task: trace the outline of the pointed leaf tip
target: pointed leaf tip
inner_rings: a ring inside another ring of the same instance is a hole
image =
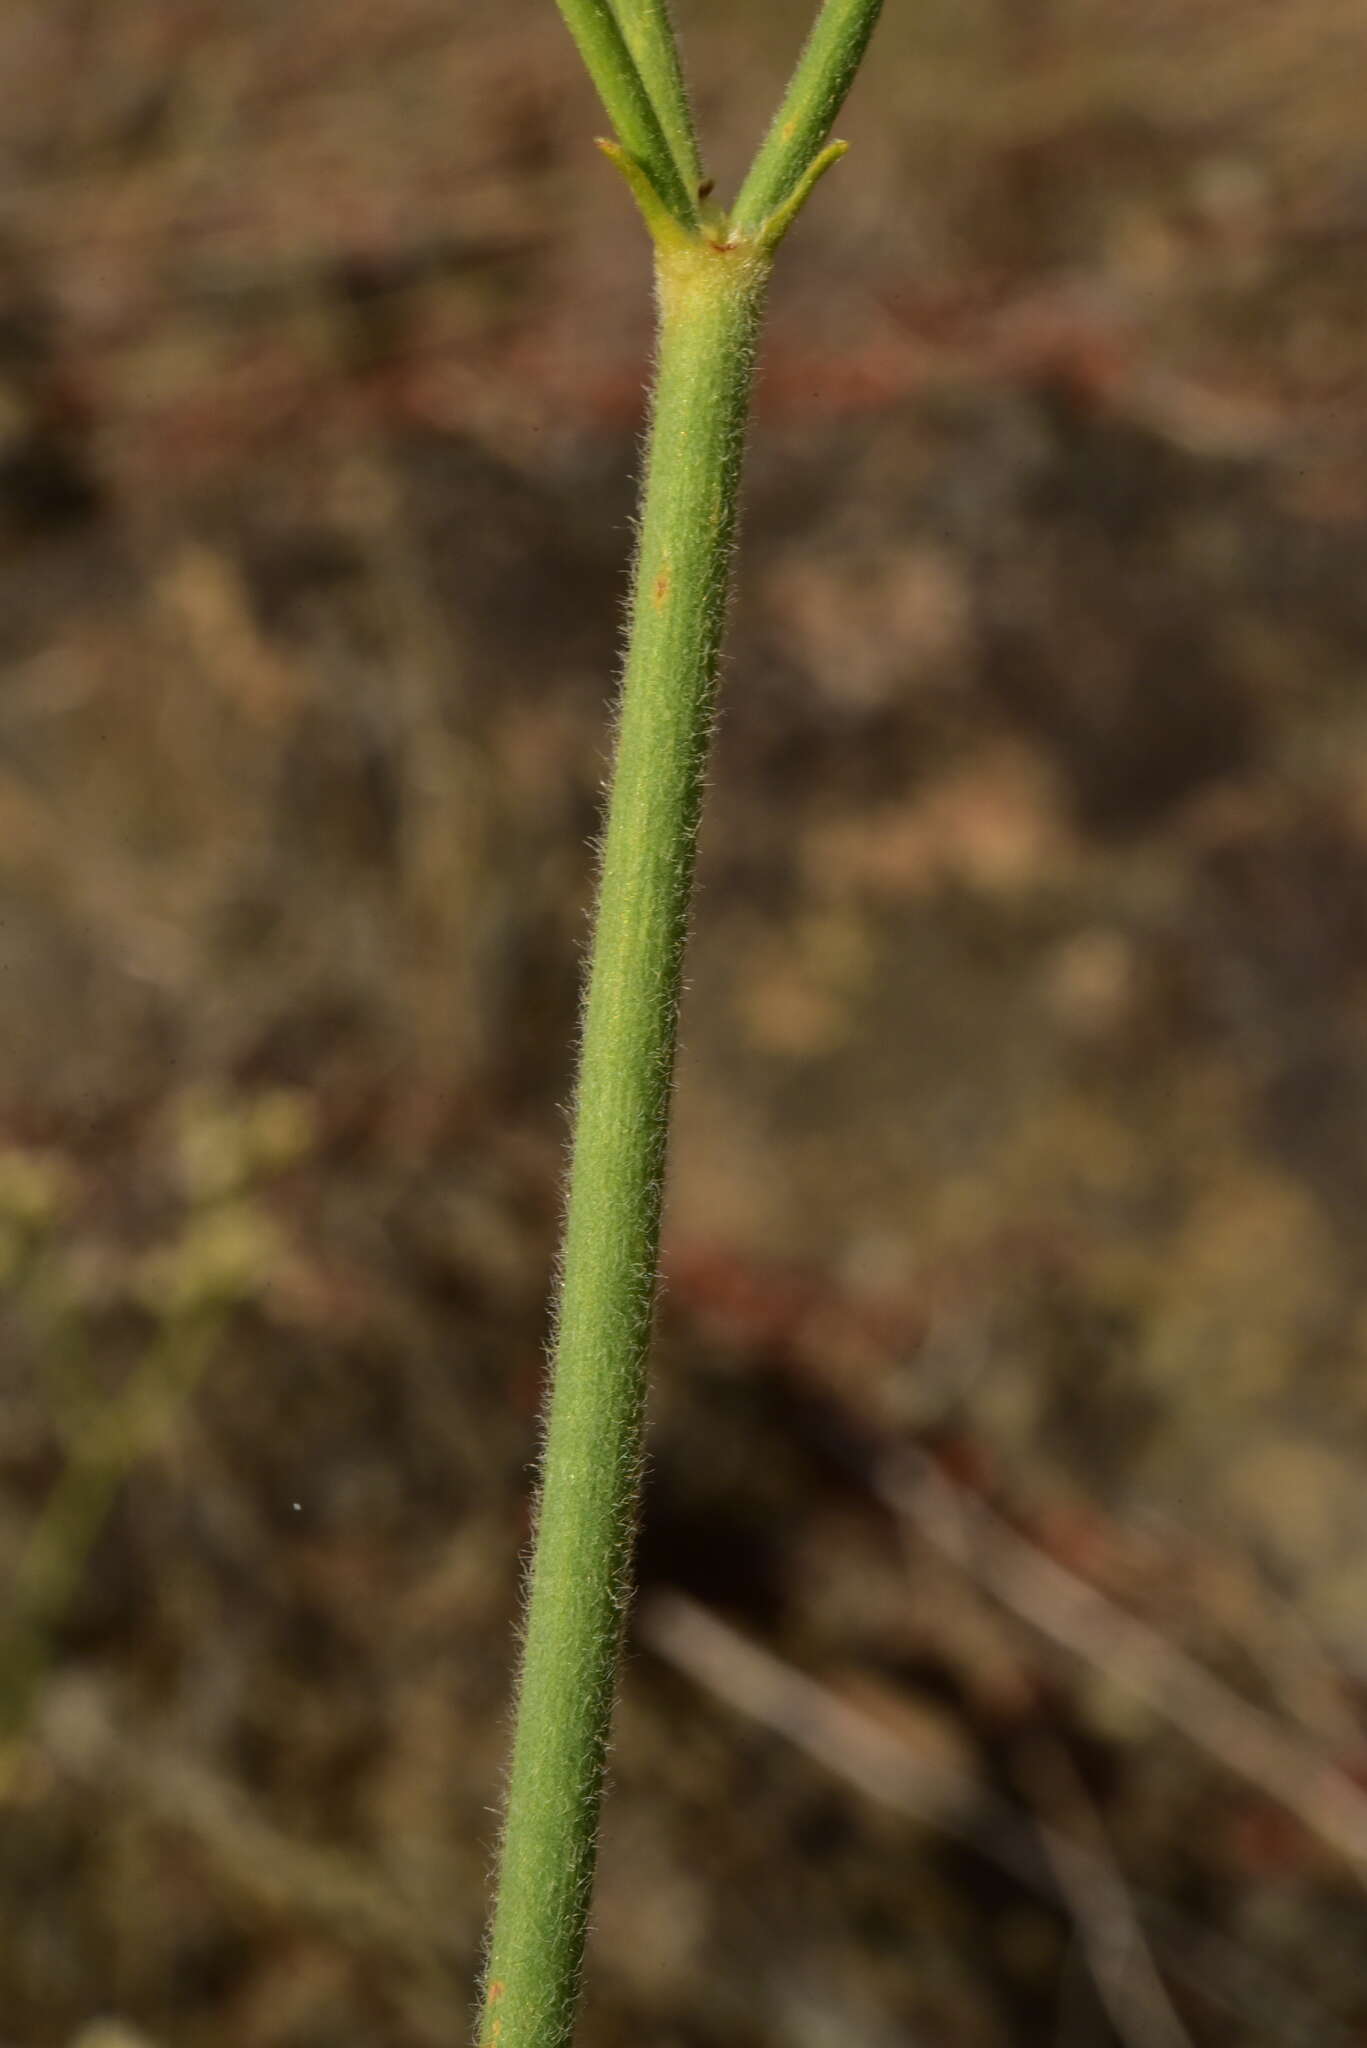
[[[596,137],[596,146],[617,168],[626,180],[649,232],[657,245],[688,238],[689,231],[679,220],[660,193],[647,167],[613,138]]]
[[[830,168],[847,153],[849,144],[837,139],[823,148],[802,173],[790,194],[774,211],[759,230],[756,239],[771,252],[784,237],[806,203],[816,185]]]

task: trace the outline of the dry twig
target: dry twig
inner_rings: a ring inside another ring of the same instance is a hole
[[[1127,1894],[1112,1860],[959,1774],[928,1765],[901,1740],[867,1714],[745,1637],[686,1595],[658,1592],[642,1605],[636,1631],[655,1653],[736,1711],[771,1730],[869,1798],[973,1849],[1041,1898],[1076,1917],[1082,1890],[1114,1900],[1117,1885],[1137,1937],[1145,1929],[1170,1971],[1210,2004],[1235,2016],[1255,2038],[1280,2039],[1297,2048],[1353,2048],[1354,2036],[1337,2017],[1247,1950],[1190,1920],[1164,1902],[1136,1892]],[[1132,2029],[1126,2039],[1145,2048],[1176,2048],[1183,2035],[1155,2033],[1151,2025],[1147,2039]],[[1087,1949],[1087,1932],[1078,1921],[1078,1938]]]
[[[1041,1822],[1040,1839],[1062,1896],[1067,1902],[1097,1991],[1119,2038],[1130,2048],[1191,2048],[1190,2038],[1172,2004],[1152,1956],[1126,1882],[1113,1857],[1102,1822],[1063,1746],[1047,1740],[1034,1743],[1027,1758],[1029,1779],[1041,1814],[1055,1814],[1058,1820]]]
[[[879,1492],[908,1528],[965,1571],[1006,1609],[1140,1699],[1229,1770],[1243,1777],[1344,1857],[1360,1878],[1367,1879],[1367,1795],[1343,1770],[1270,1715],[1246,1701],[1154,1629],[1126,1613],[1012,1529],[1001,1517],[944,1478],[928,1460],[919,1456],[886,1469]]]

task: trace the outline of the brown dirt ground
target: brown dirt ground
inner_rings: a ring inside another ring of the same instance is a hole
[[[857,144],[784,254],[765,359],[688,996],[637,1616],[605,1840],[583,2048],[1197,2047],[1365,2042],[1367,1023],[1367,169],[1361,0],[926,0],[892,10],[841,129]],[[10,1],[0,22],[0,1552],[13,1615],[0,1653],[0,2043],[5,2048],[434,2048],[466,2030],[496,1806],[584,927],[650,323],[643,239],[588,139],[601,123],[549,0]],[[697,0],[679,8],[719,169],[733,173],[772,96],[804,10]]]

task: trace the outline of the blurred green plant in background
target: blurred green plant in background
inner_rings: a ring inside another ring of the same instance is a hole
[[[299,1092],[276,1090],[234,1103],[192,1095],[176,1104],[175,1193],[183,1206],[164,1240],[118,1264],[90,1267],[90,1249],[76,1233],[79,1190],[69,1166],[55,1154],[15,1149],[0,1155],[0,1256],[13,1311],[43,1365],[45,1387],[59,1443],[60,1471],[33,1517],[11,1579],[0,1638],[0,1800],[22,1753],[23,1737],[65,1616],[118,1495],[144,1461],[160,1452],[213,1358],[215,1345],[238,1308],[261,1298],[280,1273],[287,1243],[267,1204],[271,1179],[306,1158],[314,1136],[309,1101]],[[100,1386],[91,1361],[104,1322],[131,1311],[141,1342],[116,1389]]]

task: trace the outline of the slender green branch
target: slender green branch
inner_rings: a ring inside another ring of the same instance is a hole
[[[654,107],[682,182],[695,200],[704,175],[676,39],[666,0],[616,0],[616,11],[626,43],[634,59],[643,86]]]
[[[698,221],[696,182],[680,171],[660,113],[641,74],[618,17],[607,0],[557,0],[605,109],[623,145],[642,167],[667,209],[683,225],[696,226]],[[652,59],[658,64],[659,52],[652,46]]]
[[[827,0],[801,54],[782,103],[748,173],[731,215],[732,230],[741,235],[759,235],[767,219],[784,205],[814,161],[849,90],[879,16],[882,0]]]

